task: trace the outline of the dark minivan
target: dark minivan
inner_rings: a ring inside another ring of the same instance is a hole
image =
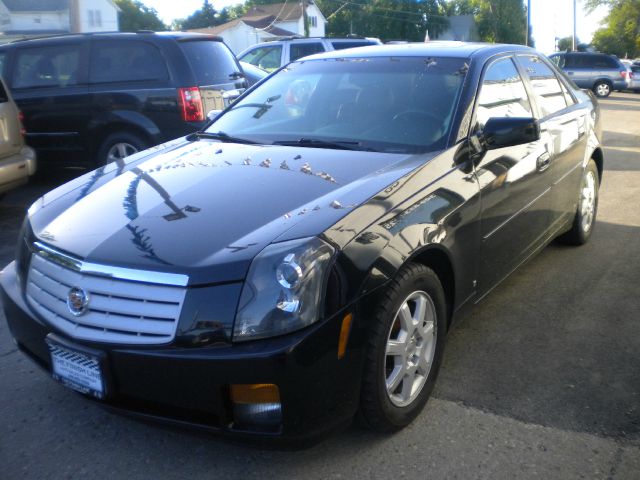
[[[27,143],[36,149],[40,162],[58,162],[63,165],[100,165],[197,130],[206,123],[208,111],[223,108],[247,86],[242,70],[232,53],[220,38],[202,34],[169,32],[165,33],[141,32],[137,33],[122,33],[65,35],[20,41],[0,47],[0,61],[2,72],[24,117]]]

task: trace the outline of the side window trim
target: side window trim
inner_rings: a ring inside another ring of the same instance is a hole
[[[562,80],[548,60],[539,54],[533,53],[518,53],[514,59],[521,76],[522,77],[535,113],[535,118],[541,121],[547,118],[559,115],[565,110],[578,103],[571,89]],[[573,105],[566,105],[564,109],[561,109],[548,115],[543,115],[535,94],[534,94],[529,76],[526,71],[519,58],[522,56],[532,56],[537,57],[540,62],[549,68],[560,85],[564,95],[564,91],[568,92],[573,101]]]
[[[518,73],[523,84],[532,110],[533,118],[538,119],[536,107],[531,98],[531,92],[527,81],[523,78],[520,66],[515,60],[513,53],[506,53],[492,58],[484,64],[477,86],[473,107],[473,111],[470,122],[468,132],[466,137],[469,138],[473,135],[477,120],[478,106],[482,89],[486,74],[490,67],[499,61],[506,59],[510,59]]]

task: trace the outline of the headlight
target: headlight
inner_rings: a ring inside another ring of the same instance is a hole
[[[270,245],[253,259],[242,293],[234,327],[233,340],[238,341],[258,339],[287,333],[307,326],[318,320],[320,311],[321,299],[331,260],[335,251],[333,247],[316,237],[289,241]]]

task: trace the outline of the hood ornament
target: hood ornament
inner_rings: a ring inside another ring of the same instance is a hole
[[[66,303],[69,311],[75,316],[80,316],[86,313],[90,298],[88,293],[79,287],[72,287],[69,291],[67,295],[67,299]]]

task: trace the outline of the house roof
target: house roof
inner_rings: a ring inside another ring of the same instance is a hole
[[[276,17],[278,22],[289,21],[298,21],[303,15],[303,11],[301,7],[301,2],[287,2],[283,3],[260,5],[255,6],[249,9],[243,18],[267,17],[271,16],[273,21]],[[305,8],[308,4],[308,2],[304,2]]]
[[[258,29],[275,36],[291,36],[295,35],[293,32],[274,26],[274,17],[270,16],[269,17],[259,18],[252,18],[242,17],[214,27],[190,30],[192,32],[205,33],[215,35],[219,35],[223,32],[232,28],[236,27],[239,23],[243,23],[251,27]]]
[[[7,9],[12,12],[30,12],[61,11],[68,10],[69,6],[69,0],[1,0]]]

